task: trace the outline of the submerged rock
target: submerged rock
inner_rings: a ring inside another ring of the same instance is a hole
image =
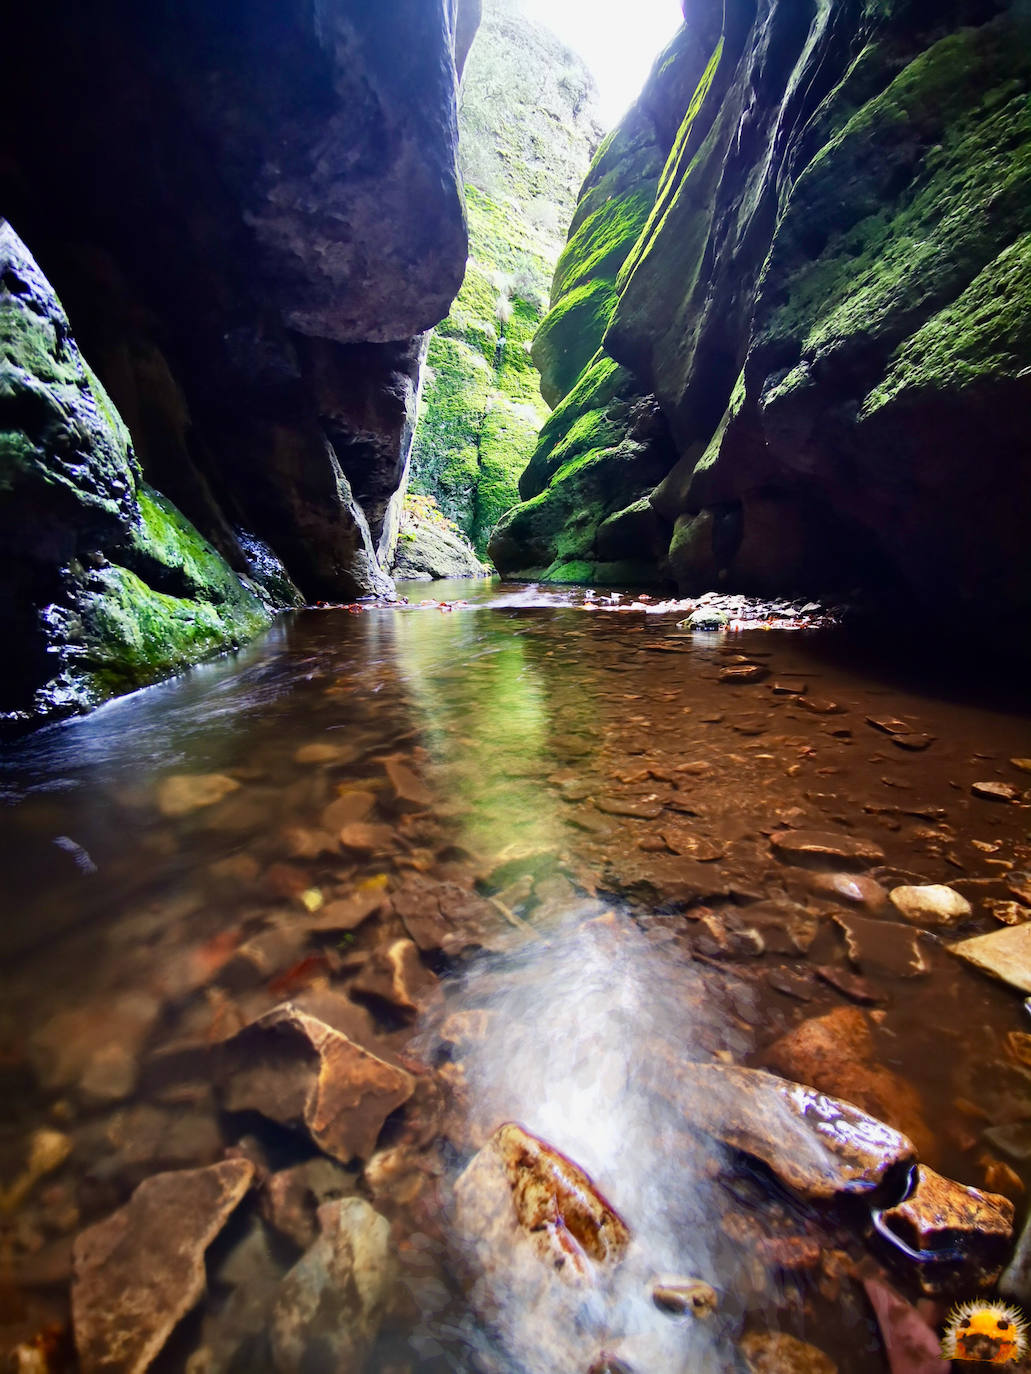
[[[142,1374],[162,1349],[179,1320],[190,1311],[205,1291],[204,1253],[249,1188],[255,1171],[251,1162],[235,1158],[197,1170],[158,1174],[141,1183],[126,1206],[78,1236],[73,1251],[72,1311],[76,1345],[83,1374]]]
[[[894,977],[915,977],[928,973],[928,965],[920,947],[921,933],[910,927],[888,921],[880,921],[850,913],[834,914],[834,922],[843,932],[850,961],[863,972],[883,974]]]
[[[838,1366],[821,1350],[789,1334],[781,1333],[752,1333],[742,1338],[739,1346],[750,1374],[837,1374]]]
[[[240,783],[231,777],[221,774],[179,774],[164,778],[157,788],[157,802],[159,810],[164,817],[176,818],[218,803],[231,793],[240,788]]]
[[[800,830],[782,830],[771,834],[770,843],[775,853],[790,863],[805,867],[828,867],[833,865],[846,868],[863,869],[884,861],[884,851],[873,841],[844,833]]]
[[[673,1089],[682,1099],[688,1125],[764,1162],[791,1190],[809,1199],[828,1199],[842,1194],[892,1195],[915,1160],[915,1146],[906,1136],[848,1103],[759,1070],[720,1065],[686,1064],[677,1067]]]
[[[390,1224],[363,1199],[352,1197],[324,1203],[318,1209],[319,1236],[282,1281],[274,1304],[268,1331],[276,1374],[307,1374],[311,1371],[359,1371],[378,1331],[395,1270],[389,1247]]]
[[[385,1062],[344,1035],[292,1005],[284,1003],[244,1028],[222,1047],[219,1069],[223,1104],[228,1111],[255,1110],[285,1126],[305,1128],[318,1147],[343,1163],[370,1156],[386,1117],[411,1096],[415,1085],[409,1074]]]
[[[774,1042],[765,1053],[763,1062],[777,1073],[853,1103],[889,1123],[913,1140],[922,1156],[933,1157],[936,1152],[935,1136],[927,1124],[919,1094],[905,1079],[878,1063],[870,1020],[858,1007],[843,1007],[805,1021]]]
[[[980,970],[1025,993],[1031,993],[1031,921],[951,944],[947,947],[956,955]]]

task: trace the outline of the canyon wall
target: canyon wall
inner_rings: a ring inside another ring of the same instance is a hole
[[[0,161],[3,214],[3,370],[0,376],[0,629],[22,652],[0,672],[0,713],[22,723],[82,708],[248,636],[279,607],[308,599],[347,599],[391,590],[384,570],[397,529],[391,505],[409,457],[424,333],[446,315],[464,274],[468,238],[457,158],[457,75],[480,17],[478,0],[334,0],[315,9],[299,0],[138,6],[105,0],[87,9],[23,6],[7,25],[8,51],[25,54],[5,76]]]
[[[481,554],[499,517],[518,500],[517,481],[533,450],[548,409],[541,397],[540,376],[528,348],[547,310],[548,287],[579,188],[602,134],[596,120],[594,83],[582,62],[553,35],[524,16],[517,0],[486,0],[482,21],[466,63],[459,105],[459,153],[468,209],[470,255],[465,279],[448,317],[433,333],[412,459],[412,490],[435,498],[444,514],[458,525]]]
[[[561,581],[667,581],[690,593],[719,585],[759,593],[864,588],[885,598],[902,595],[934,613],[985,625],[1031,609],[1027,405],[1031,395],[1031,15],[1026,4],[992,0],[799,0],[697,0],[638,103],[600,151],[585,184],[554,284],[552,307],[534,346],[554,409],[519,485],[523,501],[500,524],[490,550],[502,571]]]

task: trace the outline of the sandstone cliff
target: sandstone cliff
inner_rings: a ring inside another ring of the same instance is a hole
[[[524,502],[503,520],[490,550],[503,571],[603,581],[617,560],[632,560],[639,574],[696,592],[716,583],[765,593],[857,585],[918,596],[925,606],[990,620],[1031,607],[1031,569],[1025,547],[1031,503],[1025,411],[1031,385],[1029,242],[1031,238],[1031,30],[1026,6],[998,0],[844,0],[840,3],[730,0],[691,6],[690,22],[658,64],[638,105],[600,153],[587,179],[555,285],[553,308],[535,344],[556,409],[520,484]],[[642,404],[656,407],[669,434],[642,444],[636,428]]]
[[[250,626],[267,621],[267,607],[316,598],[340,599],[391,590],[381,567],[397,529],[389,508],[409,456],[423,333],[445,316],[463,276],[468,241],[457,161],[457,67],[475,31],[479,5],[468,0],[332,0],[328,5],[226,3],[144,7],[106,0],[85,10],[24,6],[9,20],[9,51],[35,55],[47,65],[46,98],[41,100],[38,61],[13,62],[4,85],[0,174],[13,278],[3,280],[5,313],[23,324],[35,311],[46,357],[18,351],[33,330],[9,337],[0,394],[3,410],[0,628],[24,649],[24,671],[3,670],[0,712],[25,720],[74,709],[196,657],[171,640],[144,662],[118,661],[116,632],[106,679],[79,670],[125,608],[127,597],[82,561],[105,558],[126,569],[125,540],[140,527],[144,483],[163,493],[164,537],[173,544],[202,539],[215,581],[243,590]],[[106,410],[65,345],[72,332],[110,400],[109,422],[96,452],[77,413],[67,419],[77,444],[73,475],[62,484],[47,467],[60,393],[40,399],[49,384],[75,387],[82,413]],[[48,537],[32,540],[18,522],[15,487]],[[207,649],[234,643],[249,627],[238,619],[221,634],[211,626]],[[117,496],[103,496],[104,519],[89,492],[117,470]],[[86,581],[95,600],[89,625],[81,620]],[[263,580],[263,601],[248,589]]]
[[[579,60],[547,31],[523,17],[517,0],[488,0],[464,73],[459,108],[460,154],[469,218],[470,256],[465,279],[448,319],[433,333],[412,459],[412,489],[433,497],[482,552],[500,515],[518,500],[517,483],[548,412],[529,345],[546,312],[548,286],[579,187],[601,135],[595,120],[593,80]]]

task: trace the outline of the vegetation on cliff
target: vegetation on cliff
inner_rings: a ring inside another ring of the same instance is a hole
[[[430,343],[412,461],[412,490],[434,497],[482,555],[499,517],[518,500],[517,481],[533,450],[549,408],[541,399],[540,378],[529,349],[546,311],[547,288],[560,247],[560,235],[573,210],[573,198],[597,137],[592,114],[592,85],[585,68],[557,40],[521,16],[509,0],[494,0],[488,4],[466,68],[460,107],[460,154],[465,175],[470,247],[466,277],[448,318],[435,330]]]
[[[585,185],[534,352],[554,393],[578,400],[556,408],[520,483],[524,502],[499,527],[491,552],[504,572],[564,577],[571,546],[584,573],[616,523],[652,571],[694,593],[717,583],[765,594],[861,584],[875,591],[915,593],[925,604],[993,605],[993,616],[1031,607],[1031,572],[1023,551],[1031,510],[1028,437],[1017,416],[1030,398],[1028,237],[1031,232],[1031,22],[1020,4],[981,6],[957,0],[937,8],[855,3],[798,10],[767,0],[755,17],[740,6],[703,3],[655,69],[641,100],[600,154]],[[619,363],[626,395],[653,396],[669,429],[666,468],[644,502],[616,510],[629,484],[573,494],[589,455],[613,453],[631,436],[632,406],[620,414],[595,387]],[[662,161],[650,207],[624,214],[630,173],[646,167],[641,122],[649,120]],[[619,180],[610,169],[622,145]],[[620,244],[620,224],[635,241]]]

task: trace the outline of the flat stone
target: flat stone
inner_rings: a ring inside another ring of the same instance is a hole
[[[928,734],[920,733],[891,735],[891,742],[898,748],[911,752],[923,752],[936,742],[936,738]]]
[[[709,912],[698,921],[692,934],[692,948],[712,958],[736,959],[761,956],[766,950],[761,933],[744,920],[736,921],[730,916]]]
[[[1031,1119],[991,1127],[985,1130],[984,1137],[988,1143],[1009,1157],[1019,1162],[1031,1161]]]
[[[386,1005],[408,1018],[414,1018],[420,1010],[423,1000],[437,981],[434,975],[422,965],[416,945],[409,939],[400,939],[375,952],[352,983],[350,989],[353,995]]]
[[[936,927],[949,927],[970,918],[972,914],[971,904],[959,893],[945,885],[896,886],[890,893],[890,900],[895,909],[908,920],[918,925]]]
[[[297,749],[293,756],[293,763],[300,765],[326,765],[340,762],[348,758],[348,752],[344,746],[327,742],[312,742]]]
[[[373,793],[363,790],[348,790],[341,794],[322,811],[320,822],[321,828],[335,835],[345,826],[366,821],[375,806],[376,798]]]
[[[894,1195],[915,1159],[915,1146],[906,1136],[848,1103],[764,1071],[733,1066],[688,1063],[677,1066],[670,1090],[682,1093],[687,1124],[765,1163],[786,1186],[807,1199],[827,1199],[843,1194]]]
[[[176,818],[215,804],[240,788],[240,783],[227,775],[214,774],[172,775],[162,780],[157,789],[157,806],[162,815],[169,818]]]
[[[701,863],[713,862],[724,857],[726,850],[703,836],[698,835],[683,827],[668,826],[663,828],[659,833],[667,848],[676,855],[690,858]]]
[[[319,1149],[343,1163],[371,1155],[386,1117],[411,1096],[415,1085],[409,1074],[385,1062],[330,1026],[288,1003],[274,1008],[238,1033],[221,1047],[219,1073],[224,1107],[230,1111],[254,1110],[284,1126],[305,1128]]]
[[[850,970],[833,965],[819,965],[813,970],[820,980],[841,993],[851,1001],[863,1005],[873,1005],[885,1000],[866,979]]]
[[[845,713],[846,708],[831,699],[815,698],[806,696],[799,698],[796,704],[800,707],[814,714],[823,715],[833,715]]]
[[[947,947],[955,954],[982,971],[1025,993],[1031,993],[1031,921],[951,944]]]
[[[921,1287],[928,1293],[987,1286],[998,1278],[1010,1249],[1013,1230],[1014,1205],[1009,1199],[955,1182],[921,1164],[917,1166],[916,1185],[905,1201],[881,1214],[881,1230],[899,1238],[909,1258],[919,1265]]]
[[[475,1239],[479,1248],[490,1256],[490,1266],[505,1265],[508,1256],[518,1265],[527,1256],[566,1282],[577,1283],[590,1279],[596,1268],[612,1268],[624,1255],[630,1240],[629,1229],[581,1168],[545,1142],[513,1122],[503,1125],[472,1159],[455,1184],[456,1212],[460,1231]]]
[[[618,797],[602,797],[595,798],[594,805],[605,814],[638,819],[655,820],[662,814],[663,806],[661,802],[653,799],[648,800]]]
[[[489,943],[492,932],[496,933],[499,923],[498,913],[488,902],[469,889],[457,883],[438,883],[414,880],[392,895],[393,908],[412,940],[423,953],[443,953],[453,958],[467,948],[481,947]]]
[[[906,1079],[879,1064],[870,1021],[858,1007],[839,1007],[823,1015],[806,1020],[775,1041],[764,1054],[764,1065],[791,1079],[855,1104],[911,1138],[922,1154],[935,1151],[935,1138],[927,1123],[919,1094]]]
[[[254,1165],[243,1159],[230,1159],[201,1169],[157,1174],[141,1183],[128,1203],[111,1216],[82,1232],[74,1243],[71,1300],[76,1345],[83,1374],[142,1374],[162,1349],[177,1323],[198,1301],[206,1289],[204,1254],[252,1183]]]
[[[770,686],[771,692],[776,695],[795,696],[804,694],[808,689],[806,683],[802,682],[792,684],[779,681],[775,681]]]
[[[412,769],[398,760],[390,759],[385,761],[384,768],[389,784],[391,805],[395,811],[415,811],[427,809],[433,803],[433,794]]]
[[[325,1203],[318,1208],[319,1237],[284,1278],[275,1299],[268,1333],[276,1374],[309,1374],[315,1370],[354,1371],[361,1369],[378,1331],[395,1274],[389,1244],[390,1224],[363,1199],[352,1197]]]
[[[130,1096],[136,1086],[140,1055],[160,1013],[160,1002],[149,994],[140,992],[119,994],[62,1011],[29,1035],[28,1055],[40,1081],[49,1092],[73,1089],[90,1105],[113,1103]]]
[[[1027,907],[1031,907],[1031,873],[1025,872],[1012,872],[1006,876],[1006,886],[1011,895]]]
[[[729,665],[720,669],[718,676],[719,682],[729,684],[744,684],[762,681],[769,676],[769,671],[765,666],[749,663]]]
[[[1009,761],[1012,766],[1025,773],[1031,773],[1031,758],[1011,758]]]
[[[750,1374],[837,1374],[838,1366],[823,1351],[785,1332],[770,1333],[752,1333],[743,1337],[738,1345]]]
[[[880,921],[850,913],[835,913],[833,920],[843,932],[849,959],[860,971],[897,977],[915,977],[928,973],[928,965],[921,949],[919,932],[909,927],[889,921]]]
[[[983,799],[997,802],[1010,803],[1019,801],[1021,797],[1021,789],[1012,784],[992,780],[973,783],[970,789],[973,796]]]
[[[240,989],[267,981],[277,973],[296,963],[307,944],[307,934],[303,925],[273,927],[259,933],[240,945],[220,971],[217,980],[226,987]]]
[[[610,857],[604,872],[604,884],[633,899],[661,909],[683,909],[702,901],[729,895],[727,881],[718,869],[688,858],[658,854],[648,856],[618,853]]]
[[[875,729],[890,735],[905,735],[915,733],[911,725],[903,721],[892,718],[881,719],[867,716],[865,722]]]
[[[382,890],[354,891],[349,896],[328,902],[311,918],[304,921],[303,926],[308,932],[348,932],[356,929],[385,906],[388,900],[386,893]]]
[[[885,861],[884,851],[874,841],[840,832],[827,832],[789,829],[775,832],[770,837],[771,846],[779,857],[793,864],[806,867],[826,867],[834,863],[850,869],[861,869]]]

